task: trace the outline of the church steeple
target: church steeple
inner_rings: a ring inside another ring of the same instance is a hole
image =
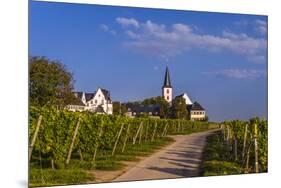
[[[162,88],[162,95],[167,102],[171,103],[172,101],[172,87],[170,77],[169,70],[167,66],[166,69],[165,75],[164,79],[164,82]]]
[[[173,88],[172,87],[170,79],[169,70],[167,66],[166,69],[164,81],[163,86],[162,88],[167,87]]]

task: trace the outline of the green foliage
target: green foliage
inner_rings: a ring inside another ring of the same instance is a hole
[[[37,169],[31,168],[30,175],[30,186],[33,187],[38,186],[42,186],[42,182],[44,182],[44,186],[62,185],[71,184],[79,184],[95,180],[94,176],[82,170],[78,169],[67,169],[69,170],[63,169],[59,170],[45,169]]]
[[[119,102],[113,102],[113,114],[116,115],[126,115],[124,114],[128,111],[127,110],[126,106],[122,104]]]
[[[201,167],[202,169],[202,175],[205,176],[224,175],[239,174],[244,173],[244,171],[243,167],[239,164],[235,162],[233,162],[233,157],[231,153],[231,151],[227,144],[224,140],[222,132],[219,131],[214,134],[209,136],[207,139],[207,144],[204,150],[203,155],[203,163]]]
[[[212,160],[213,161],[209,161],[205,162],[203,167],[205,172],[204,171],[204,176],[212,176],[225,175],[229,175],[240,174],[244,172],[242,167],[239,165],[235,163],[231,162],[220,161]]]
[[[172,139],[165,136],[175,134],[186,134],[206,130],[212,128],[217,128],[217,125],[211,125],[207,122],[193,122],[185,120],[145,118],[129,118],[124,116],[104,115],[88,112],[74,112],[47,107],[30,107],[30,113],[29,140],[30,142],[34,133],[39,116],[42,115],[42,120],[41,125],[33,151],[30,163],[31,171],[30,177],[32,186],[42,185],[46,186],[51,185],[75,183],[86,183],[93,180],[93,176],[89,177],[86,172],[90,170],[121,170],[125,165],[120,161],[136,161],[138,156],[146,156],[150,154],[154,151],[173,141]],[[70,162],[67,166],[65,165],[75,128],[79,120],[80,125],[74,145],[73,152]],[[123,129],[117,145],[115,155],[112,155],[112,150],[122,125]],[[126,147],[123,153],[122,150],[127,135]],[[53,159],[55,170],[50,170]],[[95,160],[93,160],[93,156],[97,149]],[[127,132],[128,126],[130,131]],[[133,144],[134,138],[136,142]]]
[[[242,158],[242,155],[243,147],[245,132],[247,138],[245,144],[246,142],[246,150],[250,150],[249,157],[249,167],[248,171],[253,171],[254,167],[255,158],[254,147],[254,140],[255,136],[257,137],[259,170],[261,172],[267,172],[268,150],[268,125],[267,120],[261,120],[257,117],[253,117],[255,118],[252,118],[248,121],[242,121],[236,120],[229,122],[226,123],[233,136],[233,137],[230,138],[230,142],[233,142],[233,139],[236,139],[238,144],[237,148],[238,152],[238,160],[241,164],[245,164],[247,160]],[[248,128],[246,133],[246,124],[248,124]],[[255,125],[256,127],[256,132],[255,129]]]
[[[254,172],[255,160],[255,154],[254,139],[257,139],[257,149],[258,158],[259,172],[267,172],[268,156],[268,124],[267,120],[261,120],[256,117],[246,121],[235,120],[231,121],[225,121],[222,126],[222,131],[209,137],[204,153],[203,174],[207,176],[208,175],[217,175],[230,174],[249,173]],[[237,156],[235,152],[235,151],[237,151]]]
[[[168,118],[169,116],[169,104],[163,97],[159,96],[155,97],[154,97],[146,99],[141,102],[141,104],[146,105],[156,105],[156,104],[160,105],[160,117],[163,118]]]
[[[186,106],[185,99],[183,98],[178,98],[180,97],[176,98],[172,101],[172,104],[171,117],[177,119],[187,119],[188,117],[188,112]]]
[[[183,120],[160,119],[148,118],[129,118],[121,116],[103,115],[87,112],[72,112],[65,110],[59,110],[55,108],[42,108],[30,107],[30,123],[29,140],[31,140],[35,130],[38,117],[42,115],[42,123],[34,149],[34,152],[39,152],[43,155],[53,160],[56,168],[63,168],[67,157],[72,140],[75,128],[79,120],[80,125],[73,149],[79,151],[93,155],[96,149],[107,150],[111,152],[117,138],[118,133],[124,123],[124,130],[121,132],[120,143],[124,142],[127,127],[130,125],[130,130],[128,133],[128,144],[132,142],[141,124],[143,126],[137,138],[142,140],[148,142],[152,142],[152,137],[156,140],[166,135],[173,134],[183,134],[205,130],[209,129],[209,124],[206,122],[194,122]]]
[[[38,106],[55,105],[60,107],[69,104],[73,102],[77,102],[75,97],[72,92],[73,88],[73,77],[71,73],[67,71],[66,67],[58,61],[52,61],[43,57],[33,57],[29,59],[30,73],[30,80],[29,84],[30,94],[30,104]]]

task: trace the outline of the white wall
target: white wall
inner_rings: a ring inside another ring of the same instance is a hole
[[[172,88],[163,88],[162,93],[163,96],[167,102],[172,102],[172,95],[173,97],[172,92]],[[167,93],[168,92],[170,93]]]

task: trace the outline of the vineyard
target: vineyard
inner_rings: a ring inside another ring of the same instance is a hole
[[[250,173],[267,172],[268,154],[268,124],[267,120],[261,120],[257,118],[253,118],[248,121],[241,121],[237,120],[229,121],[224,122],[221,126],[222,130],[218,134],[213,136],[208,140],[208,144],[206,148],[205,155],[205,162],[204,167],[206,171],[204,175],[214,175],[233,174]]]
[[[193,122],[185,120],[160,119],[152,118],[129,118],[121,116],[102,115],[88,112],[72,112],[65,110],[58,110],[54,108],[39,108],[31,107],[30,111],[29,142],[30,140],[29,157],[31,165],[31,173],[33,168],[39,174],[41,173],[41,178],[37,179],[39,175],[31,174],[31,182],[38,183],[35,185],[45,185],[44,177],[41,170],[57,170],[70,169],[74,162],[80,167],[87,162],[87,169],[92,170],[99,169],[98,162],[101,158],[106,159],[111,159],[115,156],[126,154],[147,146],[157,149],[154,145],[166,143],[170,141],[166,136],[176,134],[187,134],[206,130],[214,128],[218,128],[218,124],[211,124],[207,122]],[[115,166],[112,162],[108,165]],[[77,161],[77,155],[79,160]]]

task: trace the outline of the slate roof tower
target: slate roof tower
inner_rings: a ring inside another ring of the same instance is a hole
[[[164,79],[164,82],[162,88],[162,95],[167,102],[171,103],[172,101],[172,87],[170,77],[169,70],[167,66],[166,69],[165,75]]]

